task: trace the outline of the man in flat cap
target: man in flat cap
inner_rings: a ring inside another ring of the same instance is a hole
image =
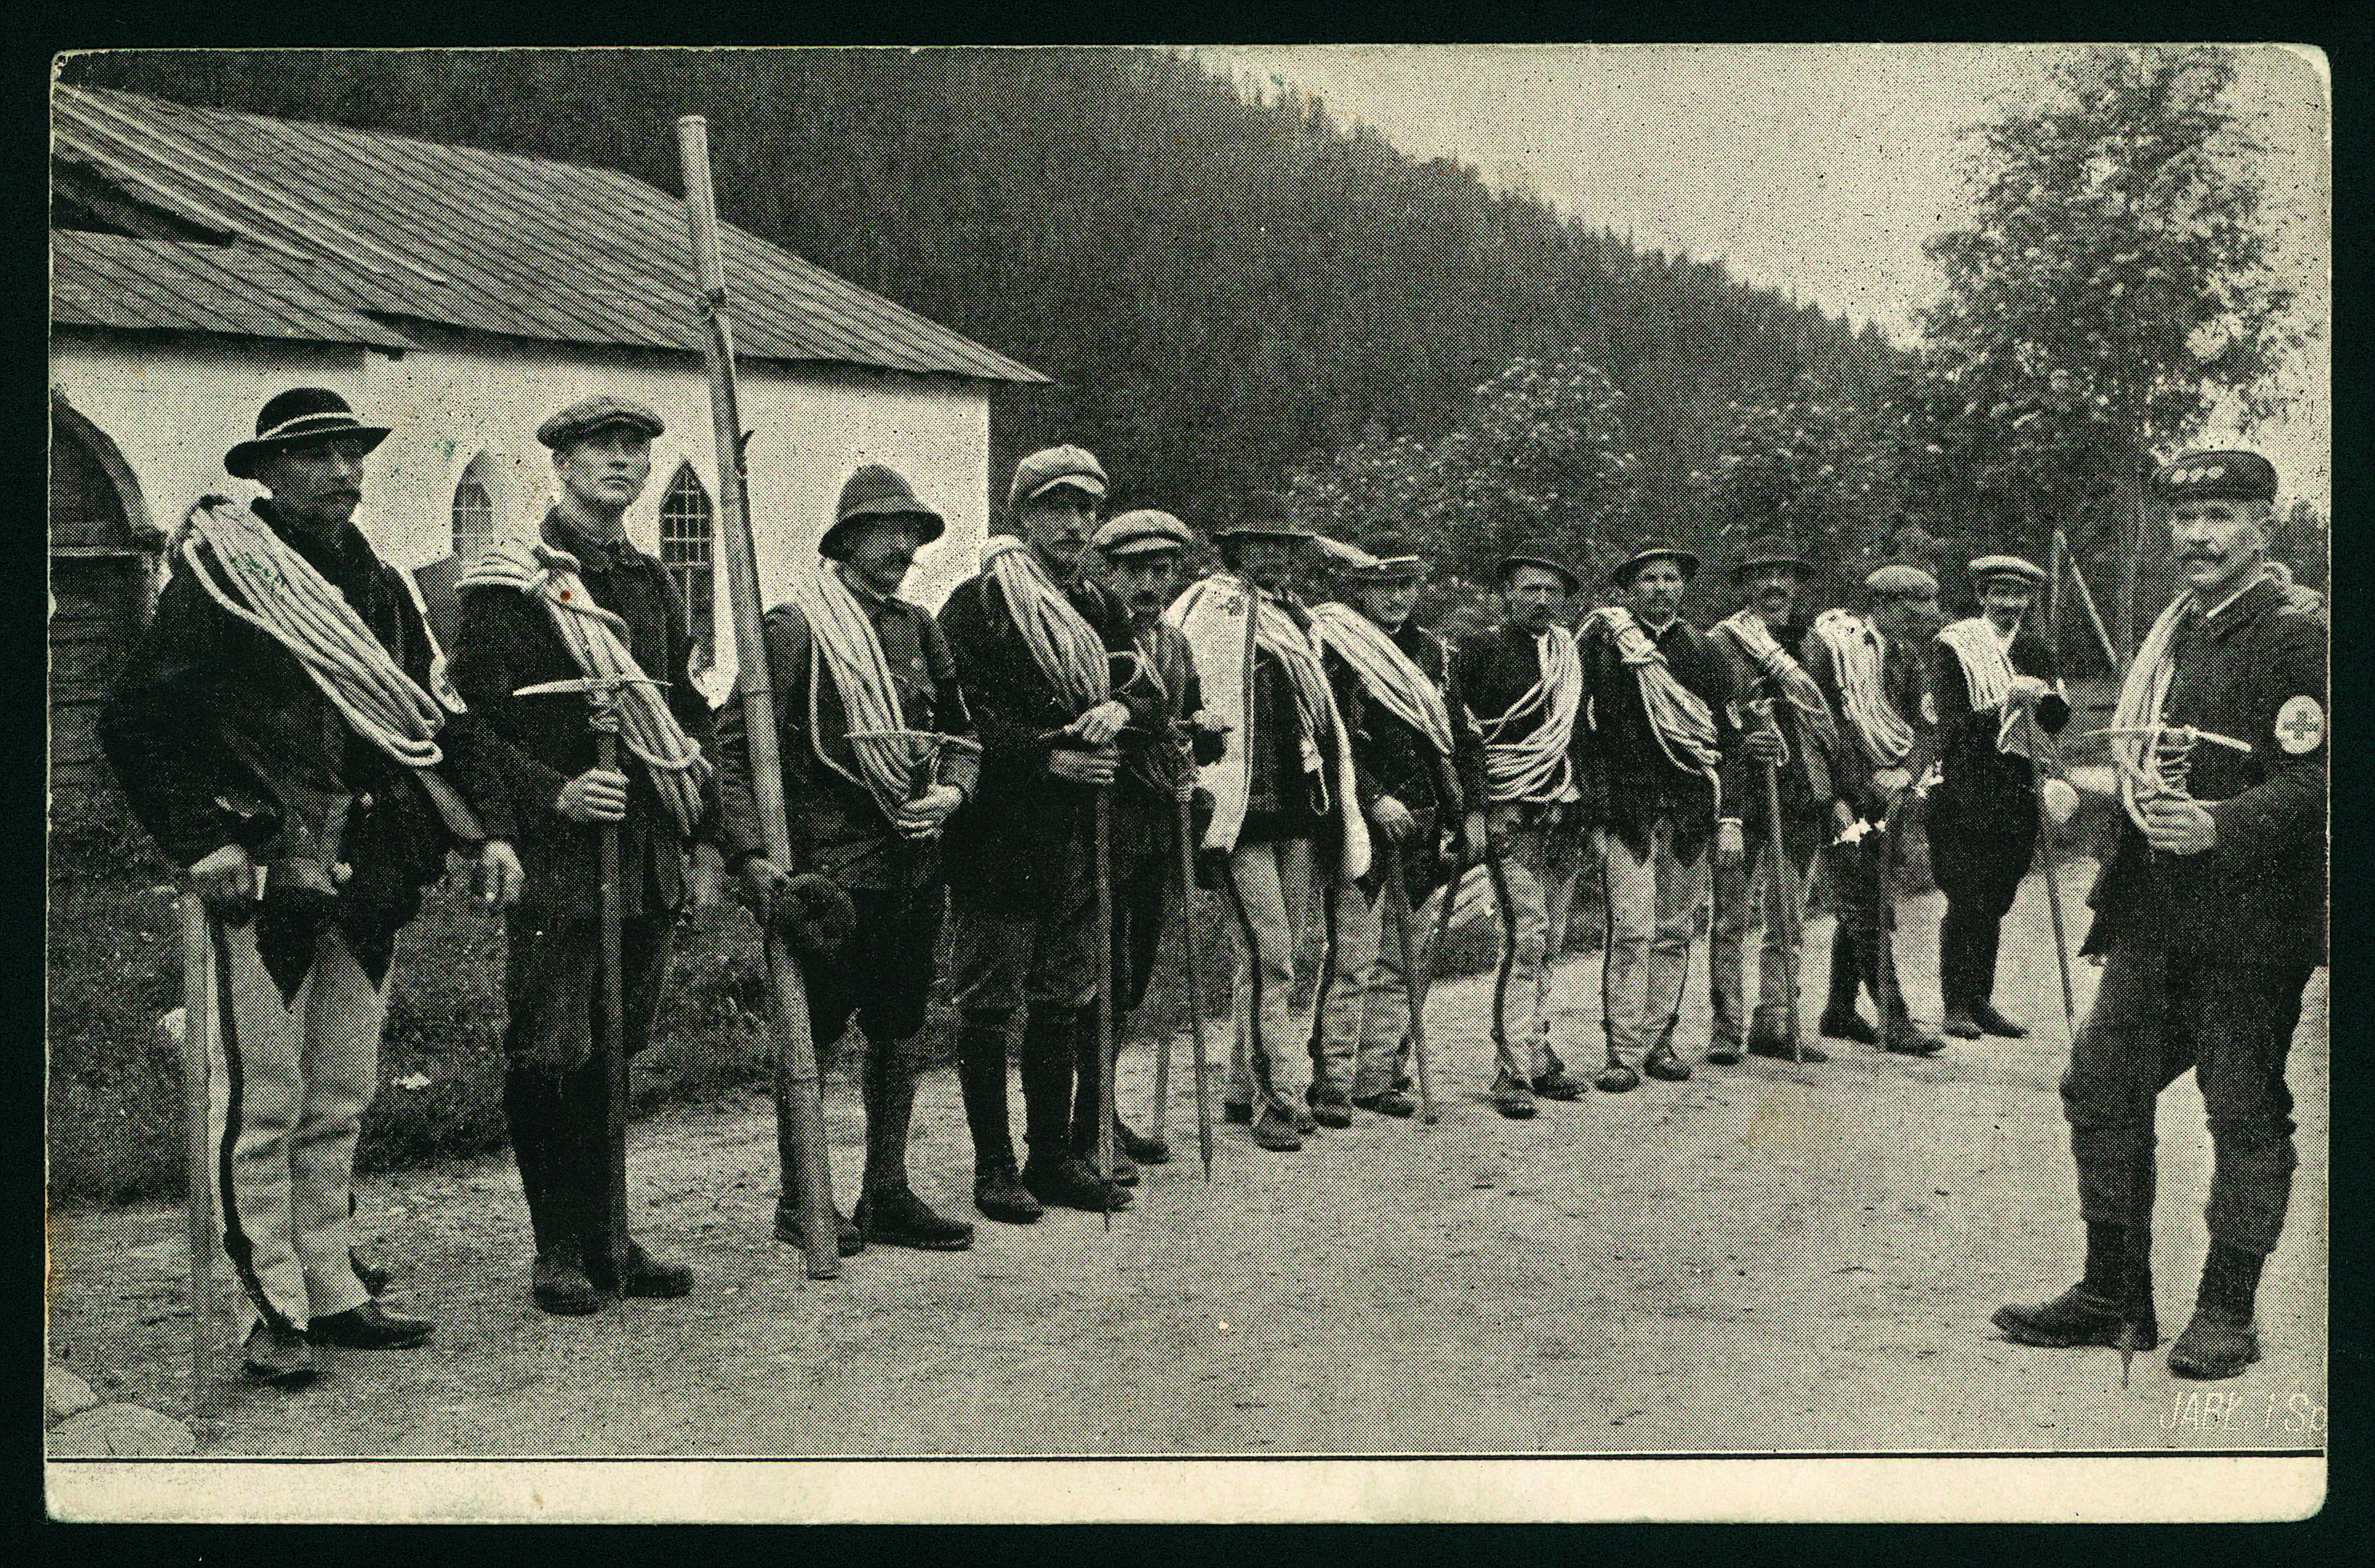
[[[1923,648],[1939,622],[1936,579],[1918,567],[1891,561],[1865,577],[1865,614],[1835,607],[1816,616],[1804,644],[1806,668],[1826,697],[1842,735],[1833,784],[1836,797],[1850,806],[1854,817],[1832,842],[1828,884],[1838,902],[1828,973],[1828,997],[1818,1026],[1825,1036],[1882,1046],[1897,1054],[1927,1055],[1944,1048],[1944,1041],[1915,1025],[1906,1008],[1889,936],[1895,925],[1893,880],[1902,858],[1900,820],[1934,758],[1935,702],[1929,693]],[[1858,1013],[1858,995],[1870,988],[1882,1017],[1877,1029]]]
[[[1308,934],[1315,904],[1332,905],[1338,889],[1367,872],[1370,848],[1347,725],[1312,632],[1310,614],[1288,589],[1289,577],[1313,536],[1292,519],[1284,498],[1265,491],[1248,498],[1235,525],[1214,535],[1227,570],[1190,586],[1164,615],[1188,639],[1212,714],[1235,737],[1223,757],[1199,770],[1199,782],[1214,797],[1201,845],[1238,931],[1232,1077],[1223,1101],[1226,1118],[1249,1125],[1252,1139],[1264,1149],[1293,1152],[1317,1126],[1350,1126],[1350,1104],[1312,1091],[1297,1095],[1294,1057],[1315,1040],[1294,1031],[1290,998],[1295,957]]]
[[[1095,1102],[1104,1056],[1098,1040],[1093,797],[1116,783],[1118,737],[1131,713],[1113,691],[1113,657],[1133,650],[1125,607],[1086,570],[1107,477],[1093,454],[1069,444],[1034,453],[1019,463],[1007,497],[1010,530],[984,543],[981,572],[955,588],[938,617],[963,676],[983,748],[980,792],[949,829],[948,870],[955,925],[953,991],[960,1016],[960,1074],[975,1150],[975,1204],[986,1216],[1011,1223],[1032,1222],[1050,1205],[1096,1211],[1128,1208],[1130,1195],[1076,1152],[1071,1119],[1076,1092]],[[1017,1173],[1007,1107],[1007,1038],[1015,1013],[1025,1012],[1020,1066],[1030,1160]]]
[[[432,643],[398,572],[381,561],[353,519],[362,494],[362,460],[390,431],[359,419],[336,392],[298,387],[270,399],[224,466],[270,491],[243,508],[218,496],[201,499],[170,546],[173,567],[150,623],[101,716],[98,734],[135,815],[205,902],[218,981],[209,1091],[221,1245],[238,1278],[248,1375],[279,1385],[300,1385],[316,1375],[315,1346],[407,1349],[430,1338],[431,1323],[384,1310],[352,1255],[351,1173],[361,1113],[372,1096],[396,933],[418,914],[422,889],[442,876],[447,852],[479,831],[455,793],[480,798],[487,788],[473,715],[455,713],[431,695]],[[359,617],[355,635],[322,629]]]
[[[506,914],[505,1108],[537,1247],[530,1295],[545,1312],[582,1315],[620,1296],[680,1297],[692,1288],[690,1269],[654,1259],[628,1237],[624,1270],[613,1270],[607,1124],[609,1078],[593,1043],[602,1037],[601,846],[606,827],[620,834],[623,1048],[632,1055],[648,1043],[679,909],[700,890],[688,876],[688,855],[699,845],[702,879],[715,887],[708,704],[691,679],[687,609],[662,564],[627,538],[624,513],[644,490],[663,421],[648,407],[623,398],[597,395],[554,413],[536,432],[550,452],[559,491],[535,542],[502,539],[458,580],[461,610],[451,678],[490,733],[490,756],[502,785],[483,808],[490,841],[515,855],[523,876]],[[622,672],[634,678],[618,690],[622,757],[619,770],[599,768],[585,697],[516,694],[523,688]]]
[[[1185,636],[1161,618],[1179,590],[1183,560],[1191,536],[1187,525],[1169,513],[1151,509],[1128,512],[1105,523],[1092,538],[1105,587],[1126,609],[1133,655],[1115,661],[1115,695],[1130,709],[1130,720],[1117,738],[1118,757],[1111,815],[1116,1050],[1127,1018],[1140,1006],[1152,973],[1178,864],[1179,802],[1194,786],[1196,767],[1219,760],[1225,737],[1204,706],[1196,667]],[[1171,1155],[1164,1140],[1139,1134],[1116,1114],[1116,1180],[1128,1180],[1136,1164],[1166,1163]],[[1075,1087],[1072,1124],[1075,1152],[1087,1160],[1096,1148],[1097,1084],[1087,1079]]]
[[[2082,1281],[2048,1303],[2003,1307],[1993,1322],[2021,1344],[2151,1349],[2158,1337],[2150,1272],[2150,1223],[2156,1193],[2154,1113],[2158,1092],[2192,1067],[2205,1102],[2214,1156],[2207,1210],[2209,1246],[2191,1322],[2168,1352],[2170,1372],[2191,1378],[2231,1378],[2260,1356],[2254,1313],[2261,1270],[2283,1227],[2296,1160],[2286,1062],[2308,980],[2326,956],[2328,733],[2326,636],[2318,620],[2292,606],[2265,566],[2276,474],[2264,458],[2246,451],[2185,453],[2155,475],[2184,589],[2153,625],[2122,683],[2110,737],[2124,821],[2090,900],[2097,914],[2083,950],[2102,958],[2101,981],[2061,1085],[2087,1236]]]
[[[1461,640],[1452,665],[1462,723],[1474,731],[1479,750],[1479,788],[1467,799],[1464,834],[1471,855],[1482,855],[1498,918],[1501,951],[1495,979],[1492,1032],[1497,1068],[1491,1096],[1497,1112],[1514,1120],[1536,1114],[1536,1096],[1571,1102],[1583,1091],[1551,1046],[1549,993],[1588,831],[1601,820],[1605,802],[1597,750],[1582,712],[1584,675],[1574,638],[1560,618],[1581,582],[1543,547],[1501,560],[1496,572],[1504,615],[1497,624]]]
[[[2039,737],[2058,735],[2070,718],[2051,650],[2023,623],[2047,574],[2034,564],[2015,556],[1992,555],[1971,561],[1967,571],[1982,613],[1945,625],[1929,644],[1930,681],[1937,707],[1941,779],[1929,796],[1925,822],[1933,876],[1945,897],[1938,959],[1944,1035],[2025,1037],[2026,1030],[1994,1008],[1991,999],[2001,925],[2031,863],[2039,830]]]
[[[751,748],[741,702],[728,701],[717,723],[721,841],[753,913],[775,927],[801,967],[812,1040],[830,1046],[855,1020],[865,1041],[858,1077],[866,1118],[866,1161],[854,1219],[835,1213],[837,1250],[850,1256],[868,1244],[958,1251],[971,1244],[972,1226],[939,1215],[912,1191],[906,1161],[924,1029],[946,898],[940,866],[939,831],[976,785],[979,753],[952,654],[931,614],[897,595],[918,549],[941,536],[946,524],[894,470],[868,464],[846,480],[813,560],[794,571],[789,598],[769,610],[762,622],[793,864],[771,862],[752,778]],[[775,1085],[781,1188],[773,1227],[777,1240],[804,1243],[798,1155],[786,1081]]]
[[[1626,1055],[1639,1052],[1642,1073],[1672,1082],[1690,1076],[1673,1044],[1699,914],[1709,894],[1709,852],[1729,864],[1743,858],[1740,786],[1726,788],[1724,774],[1737,772],[1732,671],[1704,633],[1682,619],[1681,605],[1699,563],[1695,552],[1660,541],[1637,550],[1610,574],[1626,603],[1596,610],[1577,630],[1587,702],[1605,778],[1606,806],[1601,849],[1609,937],[1602,954],[1602,998],[1608,1064],[1594,1082],[1610,1092],[1628,1091],[1640,1081]]]
[[[1731,669],[1743,737],[1732,768],[1725,773],[1726,812],[1743,822],[1743,859],[1717,865],[1709,942],[1712,1015],[1709,1062],[1736,1064],[1743,1048],[1760,1056],[1825,1061],[1819,1046],[1789,1039],[1790,988],[1800,975],[1803,902],[1814,862],[1825,843],[1853,820],[1853,808],[1834,789],[1841,738],[1827,700],[1800,659],[1808,623],[1795,613],[1810,564],[1788,540],[1768,536],[1754,541],[1734,571],[1747,590],[1743,607],[1711,629],[1708,639]],[[1766,871],[1755,1006],[1743,1032],[1744,941],[1758,870]],[[1783,865],[1770,867],[1773,812],[1763,773],[1770,761],[1778,799]]]
[[[1369,873],[1340,896],[1329,971],[1332,976],[1315,1066],[1314,1100],[1347,1093],[1351,1104],[1388,1115],[1410,1116],[1417,1105],[1401,1089],[1408,1046],[1408,995],[1414,979],[1403,973],[1400,944],[1385,928],[1392,917],[1385,878],[1399,864],[1408,905],[1424,911],[1452,873],[1442,841],[1465,830],[1467,801],[1483,798],[1482,748],[1466,718],[1448,644],[1412,619],[1425,576],[1425,560],[1409,542],[1389,534],[1365,548],[1321,540],[1335,563],[1340,597],[1313,607],[1313,628],[1332,681],[1347,697],[1344,712],[1373,847],[1390,843],[1394,854],[1373,853]]]

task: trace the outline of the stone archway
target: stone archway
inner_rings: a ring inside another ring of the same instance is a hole
[[[59,810],[72,815],[89,802],[91,792],[112,788],[96,740],[97,715],[146,617],[161,535],[150,525],[136,480],[112,441],[61,399],[53,399],[49,483],[49,698],[51,784]]]

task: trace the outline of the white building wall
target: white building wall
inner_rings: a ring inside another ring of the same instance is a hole
[[[321,384],[342,393],[364,419],[394,427],[368,461],[360,522],[384,560],[412,569],[449,554],[452,496],[467,466],[483,450],[498,534],[530,536],[553,490],[549,456],[533,432],[550,412],[601,391],[649,404],[668,427],[655,445],[651,484],[627,518],[631,537],[657,553],[659,502],[681,464],[690,463],[715,504],[716,467],[706,379],[698,360],[654,353],[515,342],[418,329],[423,347],[396,355],[357,348],[188,336],[63,332],[52,339],[52,386],[116,443],[139,481],[153,520],[170,530],[199,493],[258,493],[221,470],[222,454],[250,434],[260,404],[288,385]],[[841,483],[863,462],[892,466],[950,522],[947,536],[920,555],[906,595],[933,608],[971,572],[987,526],[988,401],[980,383],[872,373],[852,367],[745,364],[740,380],[755,548],[764,599],[777,602],[831,518]],[[722,549],[715,558],[718,695],[732,678],[731,616]]]

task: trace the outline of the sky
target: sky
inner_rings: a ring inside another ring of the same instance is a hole
[[[2015,45],[1518,46],[1199,47],[1197,57],[1269,92],[1288,82],[1322,99],[1335,116],[1366,122],[1412,155],[1458,157],[1498,185],[1526,187],[1574,216],[1633,235],[1637,244],[1723,260],[1736,277],[1787,289],[1909,345],[1918,308],[1938,297],[1943,279],[1922,253],[1923,239],[1965,218],[1962,130],[2039,84],[2050,51]],[[2327,88],[2314,56],[2270,47],[2239,49],[2232,100],[2266,147],[2261,166],[2281,270],[2298,293],[2302,320],[2323,325],[2331,316]],[[2323,330],[2285,383],[2298,401],[2291,414],[2247,438],[2276,462],[2287,498],[2305,495],[2330,512],[2328,343]],[[2224,415],[2205,440],[2218,444],[2247,440]]]

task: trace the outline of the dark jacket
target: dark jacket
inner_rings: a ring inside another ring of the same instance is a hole
[[[1826,644],[1811,635],[1802,642],[1803,664],[1830,703],[1841,739],[1832,774],[1836,797],[1866,821],[1876,821],[1888,807],[1884,795],[1873,782],[1876,770],[1856,732],[1846,705],[1837,667]],[[1935,752],[1934,702],[1929,699],[1926,662],[1896,639],[1885,639],[1882,673],[1883,690],[1892,707],[1910,725],[1914,738],[1907,756],[1898,765],[1917,782],[1924,775]]]
[[[1760,666],[1720,623],[1707,633],[1710,643],[1728,666],[1738,702],[1768,699],[1789,752],[1778,769],[1776,782],[1785,822],[1802,821],[1826,814],[1835,798],[1834,780],[1839,748],[1854,745],[1853,738],[1839,732],[1835,722],[1829,744],[1813,731],[1787,695],[1765,684]],[[1770,831],[1763,764],[1738,746],[1724,759],[1724,816],[1741,819],[1746,835],[1755,840]],[[1774,633],[1779,647],[1802,666],[1807,625],[1779,627]],[[1763,726],[1741,714],[1742,732]]]
[[[1177,785],[1184,780],[1192,785],[1193,768],[1179,738],[1183,723],[1203,709],[1201,687],[1187,639],[1176,628],[1157,619],[1138,645],[1144,665],[1118,682],[1115,695],[1132,710],[1128,727],[1119,737],[1120,770],[1112,809],[1112,850],[1117,865],[1151,855],[1176,856]],[[1219,732],[1198,728],[1187,733],[1194,766],[1209,765],[1222,757],[1225,737]]]
[[[1534,634],[1506,622],[1463,638],[1453,655],[1452,673],[1459,698],[1452,715],[1472,735],[1475,760],[1469,807],[1481,809],[1490,805],[1483,772],[1483,732],[1542,678],[1542,663]],[[1602,820],[1606,801],[1600,753],[1585,712],[1579,707],[1567,750],[1580,798],[1569,810],[1567,819],[1588,825]],[[1539,717],[1532,728],[1494,736],[1495,743],[1518,743],[1541,726]],[[1564,629],[1554,627],[1554,634],[1566,635]]]
[[[599,914],[600,827],[566,819],[555,808],[562,785],[597,763],[586,699],[573,695],[512,696],[521,687],[584,678],[543,606],[508,586],[464,588],[457,639],[448,659],[452,682],[489,731],[488,757],[497,783],[482,808],[489,837],[513,840],[527,878],[519,908],[558,918],[590,918]],[[596,604],[627,622],[631,654],[645,675],[668,682],[667,703],[686,735],[708,750],[713,714],[688,671],[691,644],[681,598],[660,561],[624,540],[599,545],[576,534],[555,513],[543,523],[544,542],[578,557],[581,579]],[[685,900],[684,855],[688,845],[639,762],[621,746],[618,761],[629,780],[628,807],[620,831],[622,911],[628,915],[677,910]],[[694,838],[705,837],[715,799],[712,786]]]
[[[1942,776],[1927,805],[1927,830],[1932,834],[1960,834],[1978,839],[2033,832],[2037,809],[2038,773],[2035,763],[2023,753],[1998,750],[1999,708],[1973,711],[1960,657],[1944,640],[1933,638],[1928,646],[1929,679],[1938,715],[1938,744]],[[2022,631],[2016,633],[2007,655],[2015,672],[2053,683],[2058,673],[2053,655],[2042,640]],[[2049,737],[2059,733],[2071,716],[2067,702],[2050,695],[2037,705],[2038,725]]]
[[[1675,853],[1684,860],[1694,859],[1716,827],[1716,788],[1704,774],[1675,766],[1651,727],[1634,671],[1618,655],[1613,636],[1597,630],[1578,641],[1585,674],[1586,703],[1604,773],[1605,823],[1638,858],[1648,855],[1655,822],[1662,816],[1672,820]],[[1734,692],[1730,667],[1705,633],[1678,617],[1652,636],[1675,678],[1707,704],[1714,721],[1719,776],[1737,752],[1739,736],[1729,710]],[[1728,788],[1724,814],[1733,812]]]
[[[961,900],[998,907],[1037,910],[1047,869],[1063,864],[1061,845],[1092,833],[1093,788],[1056,778],[1046,770],[1055,741],[1040,737],[1069,725],[1078,716],[1038,666],[994,580],[984,573],[959,584],[938,615],[983,747],[979,792],[948,822],[944,865],[951,890]],[[1113,654],[1133,648],[1125,607],[1117,596],[1093,580],[1083,578],[1067,586],[1065,594]]]
[[[186,574],[176,573],[161,593],[155,615],[100,719],[99,737],[136,816],[167,855],[184,867],[233,842],[267,860],[281,853],[292,814],[283,802],[344,796],[349,801],[337,856],[352,869],[337,896],[337,924],[374,984],[386,973],[396,932],[418,913],[421,890],[442,874],[446,850],[458,843],[412,771],[353,733],[292,654],[267,634],[230,615]],[[349,527],[337,544],[323,546],[283,525],[266,500],[253,512],[335,585],[407,674],[426,690],[431,682],[431,648],[419,615],[396,570],[381,562],[359,529]],[[450,715],[439,735],[442,775],[476,804],[490,793],[476,715]]]
[[[1404,848],[1401,856],[1414,902],[1419,901],[1448,873],[1437,866],[1441,835],[1473,804],[1483,806],[1482,746],[1464,714],[1452,652],[1438,636],[1408,621],[1391,639],[1444,698],[1452,726],[1453,755],[1445,758],[1424,733],[1371,698],[1350,666],[1330,650],[1325,656],[1332,683],[1358,694],[1357,719],[1352,723],[1351,744],[1355,772],[1365,804],[1390,796],[1410,810],[1421,828],[1416,848]],[[1367,881],[1374,883],[1383,875],[1384,855],[1375,855]]]
[[[896,831],[871,791],[821,760],[809,721],[814,652],[809,626],[798,606],[787,602],[770,610],[762,622],[793,862],[786,871],[819,871],[848,889],[904,890],[924,886],[939,874],[939,839],[910,843]],[[973,727],[947,642],[929,613],[910,602],[859,595],[880,638],[908,728],[970,737]],[[767,850],[751,781],[749,736],[739,698],[726,703],[716,725],[720,842],[730,868]],[[857,771],[847,737],[849,723],[834,681],[825,673],[816,685],[818,725],[826,749],[844,768]],[[935,777],[972,795],[978,786],[977,760],[968,753],[946,757]]]
[[[2312,616],[2290,607],[2280,586],[2263,579],[2205,624],[2197,618],[2176,641],[2177,671],[2163,713],[2164,725],[2193,726],[2250,743],[2248,756],[2205,740],[2192,749],[2188,793],[2212,805],[2219,842],[2199,855],[2179,856],[2155,852],[2122,813],[2118,842],[2089,898],[2097,914],[2084,950],[2097,953],[2122,940],[2158,943],[2189,956],[2223,962],[2321,963],[2327,951],[2327,643],[2324,630]],[[2276,725],[2287,703],[2304,720],[2312,705],[2320,726]]]
[[[1240,843],[1311,839],[1324,865],[1334,863],[1342,851],[1343,819],[1334,796],[1337,780],[1336,738],[1331,735],[1308,735],[1291,678],[1273,654],[1257,646],[1254,671],[1247,807],[1237,838]],[[1364,700],[1356,686],[1323,660],[1322,666],[1335,701],[1338,720],[1353,730],[1361,723]],[[1311,630],[1309,611],[1292,595],[1269,595],[1308,639]],[[1355,807],[1365,813],[1373,799],[1355,770]]]

